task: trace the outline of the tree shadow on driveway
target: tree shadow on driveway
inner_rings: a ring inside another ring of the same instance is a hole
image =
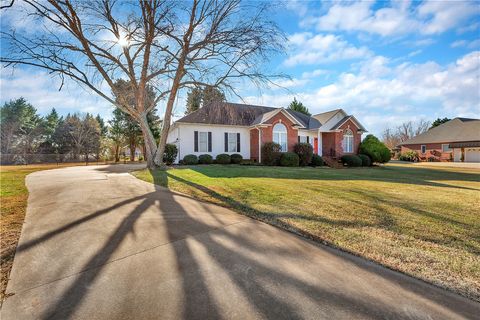
[[[335,250],[325,248],[257,222],[246,220],[235,224],[214,226],[206,221],[204,216],[222,217],[214,205],[203,205],[204,212],[192,212],[184,201],[191,201],[190,197],[174,194],[162,187],[156,187],[155,191],[125,200],[58,228],[22,245],[18,250],[25,251],[33,249],[36,245],[106,214],[112,214],[120,207],[139,202],[121,221],[111,234],[108,241],[82,267],[76,278],[41,315],[42,319],[66,319],[76,316],[87,296],[93,294],[89,290],[101,275],[104,267],[112,261],[112,256],[129,234],[140,231],[135,229],[135,225],[148,210],[158,213],[158,219],[164,221],[169,244],[173,249],[175,262],[180,273],[183,298],[179,318],[191,319],[246,318],[281,319],[326,318],[352,317],[377,319],[429,316],[440,318],[445,315],[438,305],[443,305],[457,315],[472,317],[478,309],[472,302],[434,287],[427,285]],[[327,258],[340,260],[339,265],[345,271],[324,270],[326,261],[311,258],[307,253],[313,251],[324,251]],[[382,296],[380,289],[397,288],[401,292],[391,292],[397,300]],[[166,315],[160,310],[153,310],[159,319]],[[137,303],[142,302],[124,297],[127,303]],[[155,183],[164,183],[169,180],[156,180]],[[252,312],[248,314],[235,313],[241,311]],[[123,281],[121,277],[109,281]],[[195,185],[196,188],[205,190],[203,186]],[[353,281],[346,284],[344,277]],[[149,254],[156,254],[152,247]],[[142,308],[141,304],[130,307]],[[362,276],[357,276],[355,270]],[[363,276],[368,279],[358,279]]]

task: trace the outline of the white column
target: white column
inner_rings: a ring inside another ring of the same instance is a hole
[[[318,144],[318,149],[317,151],[318,155],[322,156],[322,135],[320,131],[319,130],[317,134]]]

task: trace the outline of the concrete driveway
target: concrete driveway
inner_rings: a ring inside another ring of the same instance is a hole
[[[65,168],[34,173],[26,177],[30,195],[27,214],[7,291],[13,295],[4,302],[1,319],[295,319],[444,319],[479,318],[480,307],[477,303],[352,256],[312,242],[220,207],[200,202],[141,181],[126,173],[132,167],[120,165]]]

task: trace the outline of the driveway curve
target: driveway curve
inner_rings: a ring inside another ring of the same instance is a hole
[[[2,320],[17,319],[473,319],[480,314],[480,305],[475,302],[345,253],[326,247],[212,204],[207,204],[136,179],[127,172],[135,167],[125,165],[64,168],[33,173],[26,178],[30,193],[26,218],[6,293],[14,294],[4,302],[1,314]]]

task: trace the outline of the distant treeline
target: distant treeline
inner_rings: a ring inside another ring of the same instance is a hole
[[[119,161],[122,150],[128,149],[131,155],[130,160],[134,161],[135,149],[143,147],[140,128],[130,117],[118,109],[114,110],[112,119],[107,123],[98,115],[76,113],[60,116],[54,107],[48,115],[42,117],[38,114],[37,109],[23,98],[19,98],[6,103],[0,109],[1,149],[1,164],[21,164],[45,162],[88,161],[112,160]],[[161,121],[153,112],[149,119],[151,126],[155,127],[154,133],[158,138]]]

